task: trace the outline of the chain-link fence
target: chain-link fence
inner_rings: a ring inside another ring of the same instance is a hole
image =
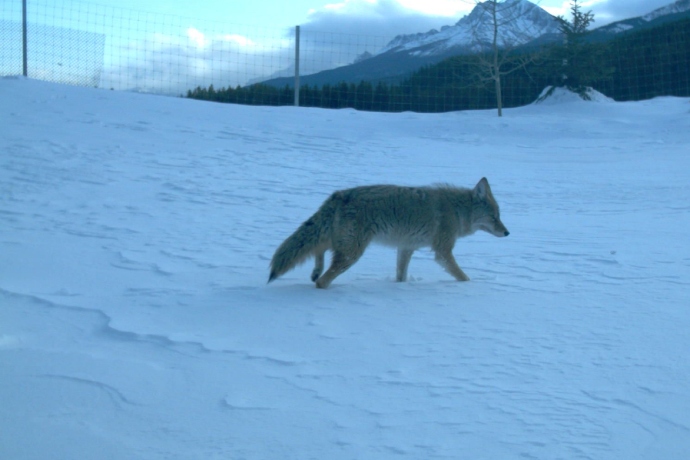
[[[295,75],[295,28],[280,29],[198,20],[179,16],[158,14],[67,0],[28,0],[27,5],[27,71],[30,78],[103,88],[180,95],[198,86],[219,88],[251,85],[259,81]],[[307,74],[352,63],[362,54],[375,51],[385,45],[386,39],[382,37],[312,32],[302,29],[300,71]],[[0,7],[0,75],[17,75],[22,73],[22,0],[5,0]]]
[[[195,97],[200,99],[247,104],[288,105],[295,102],[295,76],[298,69],[300,105],[337,108],[348,107],[364,110],[397,111],[411,110],[426,112],[497,107],[496,86],[482,66],[488,61],[481,55],[437,55],[404,60],[402,53],[382,53],[391,38],[371,35],[353,35],[315,31],[306,26],[301,28],[298,42],[295,28],[279,29],[200,20],[179,16],[157,14],[72,0],[25,0],[26,10],[22,8],[23,0],[5,0],[0,5],[0,75],[22,75],[26,62],[26,73],[30,78],[93,87]],[[686,19],[631,34],[624,34],[604,42],[589,43],[584,48],[586,66],[608,69],[589,81],[590,86],[617,100],[632,100],[664,95],[690,96],[690,20]],[[556,40],[542,46],[517,50],[501,63],[501,101],[506,108],[533,102],[545,86],[563,83],[562,41]]]

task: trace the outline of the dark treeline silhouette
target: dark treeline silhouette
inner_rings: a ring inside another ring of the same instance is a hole
[[[464,55],[454,57],[432,66],[422,68],[404,80],[396,84],[366,82],[329,84],[318,87],[304,86],[300,87],[300,105],[305,107],[338,108],[352,108],[357,110],[391,112],[409,111],[422,112],[439,112],[474,109],[496,108],[495,87],[490,83],[479,84],[476,75],[476,56]],[[589,69],[599,66],[610,70],[606,72],[593,72],[588,82],[591,87],[618,101],[640,100],[660,96],[690,96],[690,20],[686,19],[639,32],[621,35],[610,41],[585,44],[583,50],[590,58],[586,60]],[[574,69],[563,66],[563,46],[553,45],[545,49],[520,51],[535,55],[529,63],[502,78],[503,107],[515,107],[533,102],[545,87],[568,85],[565,76]],[[294,93],[291,87],[278,88],[263,84],[255,84],[250,86],[220,89],[199,87],[188,92],[187,97],[203,100],[250,105],[293,105]],[[587,74],[586,68],[577,70],[578,79]]]

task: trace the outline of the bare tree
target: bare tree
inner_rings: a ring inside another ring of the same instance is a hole
[[[497,107],[499,117],[503,115],[502,77],[524,68],[539,57],[540,53],[532,52],[528,53],[515,51],[517,47],[541,35],[543,32],[529,16],[535,14],[536,5],[522,0],[488,0],[484,1],[475,1],[476,6],[471,14],[476,16],[471,22],[476,51],[473,74],[473,78],[482,85],[494,83]]]

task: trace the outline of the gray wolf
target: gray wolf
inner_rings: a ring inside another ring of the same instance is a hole
[[[435,260],[458,281],[470,280],[458,265],[451,251],[457,239],[482,230],[498,237],[508,236],[509,232],[500,220],[499,208],[486,178],[482,178],[472,190],[446,185],[423,187],[409,187],[390,185],[362,186],[334,192],[315,213],[278,247],[271,261],[269,283],[311,257],[315,257],[315,265],[310,277],[318,288],[327,288],[335,278],[351,267],[362,255],[371,241],[397,247],[397,282],[405,281],[411,256],[416,249],[429,246],[435,253]],[[328,249],[333,253],[330,267],[323,275],[324,255]]]

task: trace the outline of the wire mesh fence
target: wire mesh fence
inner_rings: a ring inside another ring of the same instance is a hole
[[[271,105],[290,105],[294,103],[295,72],[299,69],[299,105],[334,108],[350,107],[362,110],[439,112],[452,110],[493,108],[498,105],[495,82],[479,78],[478,66],[487,60],[471,55],[451,55],[406,61],[408,68],[401,64],[400,55],[382,53],[392,37],[322,32],[303,26],[297,42],[294,28],[279,29],[197,19],[94,4],[78,0],[26,0],[26,29],[23,23],[22,0],[4,0],[0,5],[0,75],[22,75],[24,57],[29,78],[83,86],[191,97],[222,102]],[[588,81],[592,87],[617,100],[633,100],[665,95],[690,96],[690,20],[686,19],[634,34],[622,35],[605,43],[590,43],[584,51],[598,58],[588,60],[586,65],[612,69]],[[519,51],[515,60],[505,60],[501,70],[501,102],[506,108],[533,102],[545,86],[562,83],[565,69],[557,41],[545,46]],[[299,60],[294,54],[299,44]]]
[[[199,85],[208,86],[212,84],[217,86],[242,85],[290,66],[293,40],[287,31],[206,21],[198,25],[194,19],[66,0],[29,0],[27,7],[27,35],[28,77],[66,83],[112,89],[179,95]],[[21,62],[22,37],[22,14],[21,1],[4,1],[2,5],[0,30],[4,51],[0,58],[0,72],[6,75],[16,73]]]
[[[103,88],[180,95],[198,86],[215,88],[245,86],[264,80],[282,77],[295,77],[295,36],[293,28],[279,29],[221,22],[203,21],[172,15],[159,14],[68,0],[30,0],[27,5],[27,36],[28,76],[36,79]],[[300,62],[301,71],[307,74],[352,63],[361,53],[372,52],[386,44],[384,37],[322,33],[303,29],[301,37],[302,58]],[[22,73],[22,0],[2,1],[0,5],[1,75],[17,75]]]

